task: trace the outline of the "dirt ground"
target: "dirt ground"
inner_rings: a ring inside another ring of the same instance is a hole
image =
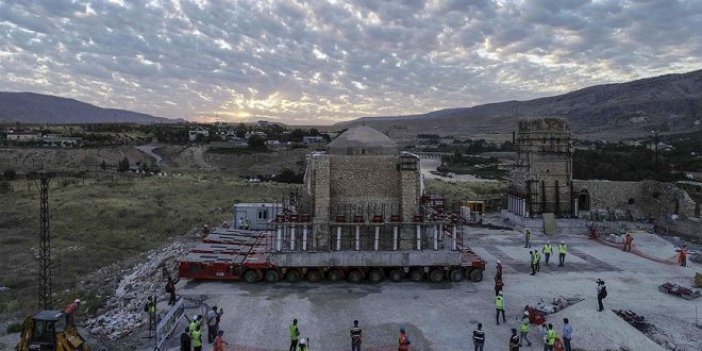
[[[379,284],[281,283],[274,285],[213,282],[181,282],[178,288],[179,293],[190,298],[206,297],[206,303],[224,308],[221,326],[230,345],[227,350],[284,350],[288,348],[287,327],[294,317],[299,320],[302,336],[310,339],[312,350],[348,350],[348,331],[354,319],[358,319],[364,332],[363,350],[395,350],[399,327],[407,328],[412,342],[412,350],[464,350],[472,347],[469,336],[477,323],[482,322],[487,335],[485,350],[492,351],[505,350],[512,326],[516,328],[524,306],[557,297],[578,298],[582,301],[548,317],[547,321],[560,333],[563,318],[569,318],[574,330],[573,345],[575,350],[666,350],[617,316],[612,310],[626,309],[644,316],[660,330],[658,336],[675,344],[678,350],[699,350],[702,345],[702,329],[696,326],[696,309],[702,309],[702,298],[690,301],[658,292],[657,286],[667,281],[690,286],[695,272],[702,266],[693,263],[687,268],[657,262],[592,241],[579,234],[561,234],[551,240],[564,240],[569,246],[565,267],[547,266],[542,262],[541,272],[534,276],[529,275],[528,249],[523,248],[522,233],[508,231],[490,231],[472,228],[465,235],[472,248],[488,262],[485,280],[479,283],[468,282],[435,284],[403,282],[399,283],[385,282]],[[503,262],[507,322],[497,326],[494,319],[494,294],[492,278],[497,259]],[[609,291],[604,312],[597,312],[596,279],[604,279]],[[534,349],[541,349],[544,344],[533,325],[530,336]],[[533,247],[539,247],[546,241],[545,236],[532,239]]]

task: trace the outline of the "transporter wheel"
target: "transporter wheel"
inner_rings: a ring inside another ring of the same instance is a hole
[[[276,283],[280,279],[280,275],[277,271],[273,270],[270,270],[265,273],[265,281],[268,283]]]
[[[299,271],[297,270],[289,270],[286,274],[286,280],[291,283],[295,283],[299,281],[301,279],[301,275]]]
[[[398,282],[402,280],[404,276],[404,271],[401,269],[393,269],[389,274],[390,280],[394,282]]]
[[[412,271],[411,271],[409,275],[410,280],[414,282],[420,282],[422,281],[424,277],[424,273],[420,270],[422,269],[416,269]]]
[[[451,281],[456,282],[460,282],[464,280],[465,274],[463,269],[459,268],[455,268],[450,271],[450,277]]]
[[[320,272],[316,270],[311,270],[307,272],[307,280],[310,282],[318,282],[321,280],[322,276]]]
[[[430,273],[430,278],[432,282],[441,282],[444,278],[444,273],[442,269],[433,269]]]
[[[243,280],[247,283],[254,283],[258,280],[258,276],[255,270],[249,270],[244,273]]]
[[[378,283],[382,281],[383,281],[383,273],[381,269],[374,269],[370,271],[368,277],[369,281],[373,283]]]
[[[341,280],[342,279],[342,275],[341,271],[335,269],[330,271],[327,274],[327,279],[331,282],[337,282]]]
[[[469,277],[471,281],[475,282],[479,282],[482,281],[483,277],[483,271],[480,269],[474,269],[469,273]]]
[[[361,271],[357,270],[354,270],[348,273],[348,278],[349,282],[356,283],[358,283],[362,281],[363,277],[363,275]]]

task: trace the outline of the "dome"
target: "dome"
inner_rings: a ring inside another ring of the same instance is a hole
[[[400,153],[396,142],[384,134],[379,131],[364,125],[351,128],[340,135],[327,146],[327,150],[330,154],[343,155],[395,155]]]

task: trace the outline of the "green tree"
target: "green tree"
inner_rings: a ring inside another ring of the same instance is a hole
[[[267,150],[267,149],[264,138],[258,135],[253,135],[249,137],[248,142],[248,147],[250,150],[259,151],[263,151]]]
[[[130,163],[127,157],[125,156],[123,160],[119,162],[117,171],[118,170],[120,172],[124,172],[130,169]]]

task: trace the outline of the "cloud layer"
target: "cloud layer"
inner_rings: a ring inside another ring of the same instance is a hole
[[[106,107],[125,108],[160,116],[212,120],[274,119],[288,123],[326,124],[352,117],[422,113],[437,109],[551,95],[591,85],[702,68],[702,1],[690,0],[591,0],[457,0],[253,1],[129,1],[125,0],[79,1],[3,0],[0,4],[0,90],[37,92],[71,97]]]

